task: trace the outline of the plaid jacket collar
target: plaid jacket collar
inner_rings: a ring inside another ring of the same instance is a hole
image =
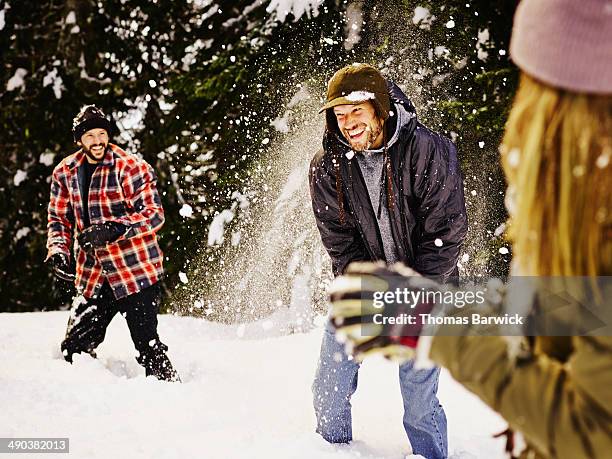
[[[84,210],[82,202],[88,197],[83,196],[84,184],[83,185],[84,171],[82,167],[87,160],[87,158],[82,148],[75,153],[75,154],[67,165],[70,172],[69,176],[71,177],[70,181],[74,195],[80,198],[73,201],[74,212],[78,217],[77,226],[81,231],[84,220]],[[98,166],[114,166],[115,162],[113,151],[115,144],[109,144],[102,161]]]

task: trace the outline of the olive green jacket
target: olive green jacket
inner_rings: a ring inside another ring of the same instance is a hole
[[[482,336],[450,336],[458,333],[443,326],[439,328],[431,343],[430,358],[435,362],[449,369],[453,377],[505,418],[512,429],[522,433],[528,446],[522,457],[537,457],[566,459],[607,458],[612,457],[612,336],[520,337]]]

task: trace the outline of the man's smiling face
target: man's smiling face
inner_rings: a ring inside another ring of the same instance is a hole
[[[377,117],[375,109],[371,102],[367,101],[362,103],[341,105],[335,106],[333,109],[339,128],[342,134],[347,140],[353,150],[358,151],[380,148],[383,142],[383,121]]]
[[[97,162],[103,159],[109,140],[108,134],[106,130],[101,128],[95,128],[87,131],[82,135],[79,145],[81,146],[86,154],[89,161],[92,162]]]

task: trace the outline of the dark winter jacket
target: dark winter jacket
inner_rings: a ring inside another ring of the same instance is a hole
[[[396,244],[399,260],[423,274],[445,280],[456,273],[456,263],[467,229],[467,222],[462,179],[455,146],[450,140],[430,130],[417,121],[414,106],[398,87],[389,82],[393,114],[385,123],[388,153],[391,169],[393,196],[382,199],[383,205],[393,202],[389,210],[393,237]],[[331,258],[334,275],[342,274],[349,262],[361,260],[386,260],[377,221],[377,210],[372,208],[368,192],[358,164],[352,151],[340,132],[332,113],[327,113],[327,126],[322,149],[313,157],[309,172],[310,187],[313,209],[323,243]]]

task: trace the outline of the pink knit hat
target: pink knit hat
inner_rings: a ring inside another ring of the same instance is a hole
[[[531,76],[552,86],[576,92],[612,94],[612,0],[522,0],[516,10],[510,47],[510,54],[513,60],[520,69]]]

